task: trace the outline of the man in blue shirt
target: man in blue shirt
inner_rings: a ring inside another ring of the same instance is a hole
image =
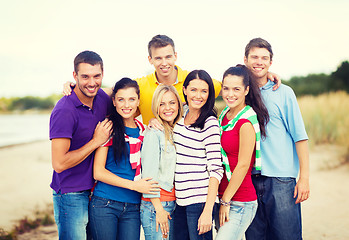
[[[246,233],[247,239],[302,239],[301,210],[300,202],[307,200],[309,196],[309,163],[308,140],[300,110],[293,90],[289,87],[283,84],[275,91],[272,90],[274,83],[270,81],[267,77],[268,70],[272,63],[273,52],[270,44],[262,38],[255,38],[250,41],[246,47],[244,61],[246,66],[250,69],[253,80],[258,82],[264,102],[269,112],[270,119],[267,125],[267,137],[261,143],[262,170],[259,172],[253,172],[252,178],[256,191],[258,199],[258,209],[254,219]],[[299,177],[297,182],[296,180],[299,171]]]

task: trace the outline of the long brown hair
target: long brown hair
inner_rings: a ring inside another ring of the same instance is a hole
[[[266,125],[269,120],[269,116],[268,111],[265,105],[264,104],[261,94],[256,82],[250,77],[250,74],[248,69],[245,65],[241,65],[239,64],[234,67],[231,67],[224,72],[222,84],[223,84],[224,80],[224,78],[228,76],[229,75],[235,76],[239,76],[243,78],[243,84],[245,88],[246,89],[249,85],[249,91],[245,98],[245,103],[253,108],[257,115],[257,117],[260,127],[261,136],[264,138],[266,137]]]

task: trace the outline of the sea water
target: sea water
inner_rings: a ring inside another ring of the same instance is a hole
[[[0,115],[0,147],[16,144],[27,143],[36,141],[41,140],[45,140],[49,139],[49,122],[50,114],[6,114],[4,115]]]

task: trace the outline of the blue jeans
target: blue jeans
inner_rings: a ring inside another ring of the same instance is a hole
[[[269,177],[258,175],[253,175],[252,179],[258,198],[258,207],[256,215],[252,223],[246,233],[247,240],[251,240],[258,239],[262,240],[266,239],[279,240],[295,240],[302,239],[301,208],[300,204],[295,204],[296,199],[293,198],[296,182],[295,178],[287,177]]]
[[[113,240],[117,239],[138,240],[140,239],[140,204],[127,203],[115,201],[98,197],[99,196],[92,196],[89,209],[89,218],[91,231],[93,236],[93,240]]]
[[[141,213],[141,221],[144,232],[145,240],[162,240],[162,233],[159,225],[158,229],[158,232],[156,232],[156,212],[154,207],[152,203],[147,201],[142,200],[140,209]],[[169,234],[167,239],[172,240],[174,239],[173,223],[175,206],[175,201],[166,201],[161,203],[164,209],[165,210],[170,213],[172,220],[168,219],[169,225]]]
[[[227,239],[236,240],[244,239],[243,238],[247,229],[253,220],[255,216],[257,209],[258,204],[256,199],[255,201],[245,202],[233,201],[230,206],[229,217],[229,221],[224,223],[223,227],[220,227],[219,215],[219,211],[216,212],[215,217],[215,225],[218,231],[216,238],[216,240],[229,240]]]
[[[88,207],[90,191],[85,191],[68,193],[62,194],[59,192],[57,193],[53,190],[54,217],[58,228],[59,239],[77,239],[86,240],[87,236],[86,231],[88,220]]]
[[[213,238],[212,233],[212,229],[204,234],[199,235],[198,226],[198,221],[204,208],[205,203],[196,203],[198,204],[193,204],[186,206],[180,206],[176,204],[174,215],[174,230],[175,234],[174,236],[176,240],[212,240]],[[212,220],[217,207],[217,204],[215,204],[212,215]]]

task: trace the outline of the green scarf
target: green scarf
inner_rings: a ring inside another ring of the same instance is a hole
[[[227,125],[223,126],[222,125],[222,121],[224,117],[229,110],[230,108],[227,106],[225,107],[220,115],[218,120],[219,122],[219,126],[221,130],[220,133],[222,136],[223,131],[229,131],[233,129],[238,120],[242,119],[246,119],[251,122],[254,128],[256,135],[256,153],[255,155],[256,157],[254,165],[255,170],[259,171],[261,170],[261,166],[260,139],[261,138],[259,125],[257,117],[257,115],[253,109],[248,105],[247,105],[231,120],[229,121]],[[225,168],[228,181],[230,181],[231,176],[232,172],[231,172],[228,159],[226,154],[222,147],[221,146],[221,151],[223,159],[223,164]]]

